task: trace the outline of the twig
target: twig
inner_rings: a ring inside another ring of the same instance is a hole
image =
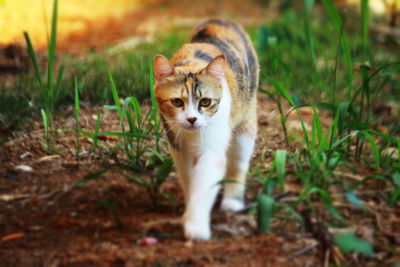
[[[301,249],[294,252],[288,256],[288,259],[291,259],[305,253],[314,248],[318,246],[320,244],[317,242],[314,243],[306,247]]]

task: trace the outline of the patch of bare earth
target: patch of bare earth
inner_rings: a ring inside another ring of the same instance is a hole
[[[48,156],[43,150],[40,142],[43,137],[42,125],[38,124],[28,131],[13,132],[8,142],[0,147],[0,262],[2,266],[31,266],[35,265],[54,266],[103,266],[107,265],[147,266],[159,263],[174,266],[318,266],[338,259],[330,239],[325,237],[327,229],[313,219],[327,222],[333,220],[327,214],[325,206],[316,199],[312,225],[302,229],[298,223],[274,219],[272,234],[258,234],[255,215],[242,214],[230,215],[223,214],[216,208],[213,213],[213,240],[202,242],[188,242],[184,240],[179,219],[183,211],[182,195],[174,172],[163,186],[164,197],[158,209],[153,209],[147,194],[143,189],[127,181],[127,163],[122,155],[111,156],[106,153],[118,142],[114,138],[106,137],[102,140],[108,148],[92,152],[93,145],[88,138],[81,137],[81,158],[78,166],[75,157],[75,135],[72,129],[73,121],[72,111],[70,117],[56,122],[57,127],[64,130],[59,135],[57,145],[61,152]],[[346,259],[354,266],[373,266],[379,262],[392,260],[394,245],[399,245],[399,212],[381,205],[374,196],[377,186],[386,187],[375,183],[367,187],[363,196],[372,212],[357,210],[344,202],[341,193],[337,193],[337,207],[361,236],[368,239],[376,248],[378,257],[371,259],[359,257]],[[252,165],[268,170],[275,149],[280,148],[292,149],[284,145],[276,105],[265,96],[259,95],[259,137]],[[118,130],[118,120],[114,113],[102,109],[102,130]],[[93,132],[96,109],[83,109],[80,127]],[[76,181],[101,169],[110,167],[115,169],[83,185],[75,185]],[[261,187],[249,177],[248,203],[255,201],[251,192]],[[298,180],[289,178],[287,184],[290,193],[298,193],[299,187]],[[282,202],[291,202],[290,194],[280,198]],[[21,165],[29,166],[33,170],[17,168]]]

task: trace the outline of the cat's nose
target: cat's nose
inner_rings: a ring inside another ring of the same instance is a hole
[[[190,117],[186,119],[188,120],[187,121],[193,125],[196,121],[198,119],[195,117]]]

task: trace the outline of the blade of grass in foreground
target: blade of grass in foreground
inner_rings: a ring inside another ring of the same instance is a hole
[[[375,167],[379,170],[381,167],[381,162],[379,150],[374,139],[370,134],[366,132],[362,132],[362,134],[366,137],[369,142],[371,146],[371,152],[375,162]]]
[[[77,78],[75,76],[74,81],[75,100],[74,106],[75,116],[75,122],[76,140],[76,159],[79,165],[80,144],[79,141],[79,117],[80,113],[79,104],[79,94]]]
[[[38,61],[35,53],[30,39],[29,33],[25,32],[24,33],[24,37],[27,45],[28,51],[28,53],[32,61],[35,73],[35,76],[39,83],[39,85],[41,90],[45,90],[44,82],[43,82],[41,74],[39,67]]]
[[[284,190],[284,180],[286,169],[286,150],[277,150],[275,156],[275,166],[277,174],[277,177],[282,190]]]
[[[363,48],[364,60],[368,59],[367,58],[368,50],[368,42],[369,38],[368,34],[369,30],[369,11],[368,0],[361,0],[361,14],[362,34],[362,40]]]
[[[121,127],[124,128],[123,125],[123,117],[121,108],[121,104],[119,98],[118,92],[112,75],[111,71],[109,71],[108,74],[111,87],[112,95],[114,100],[115,106],[116,104],[118,116],[120,120]]]
[[[336,29],[340,34],[340,40],[343,52],[345,64],[346,64],[348,80],[349,94],[350,99],[352,96],[352,92],[354,76],[353,71],[353,63],[350,48],[349,42],[346,34],[343,30],[343,25],[341,17],[334,4],[331,0],[322,0],[323,3],[330,17],[334,24]]]
[[[334,207],[331,199],[328,192],[321,188],[316,187],[312,187],[307,190],[304,191],[301,195],[299,199],[302,200],[304,199],[310,195],[315,193],[319,194],[326,206],[329,213],[335,218],[339,220],[344,220],[344,219],[337,211]]]
[[[304,29],[309,52],[313,63],[314,69],[316,69],[316,64],[317,66],[316,60],[315,45],[312,32],[311,26],[311,22],[312,12],[315,0],[305,0],[304,3],[305,16],[304,25]]]
[[[271,225],[271,220],[273,216],[273,207],[275,202],[274,199],[269,196],[265,194],[262,194],[258,202],[258,222],[259,228],[262,233],[266,233],[270,231]]]
[[[53,88],[54,90],[53,78],[54,70],[53,70],[55,55],[56,44],[57,38],[57,29],[58,7],[58,0],[54,0],[53,5],[52,20],[51,27],[50,42],[48,48],[48,70],[47,68],[48,74],[48,88],[51,95],[54,96],[54,93]]]
[[[104,174],[109,171],[113,169],[111,168],[105,168],[107,169],[100,170],[96,172],[90,174],[81,179],[78,180],[74,183],[78,185],[83,184],[95,179],[99,178]]]

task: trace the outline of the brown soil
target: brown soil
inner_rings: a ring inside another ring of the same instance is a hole
[[[255,216],[246,214],[226,215],[215,209],[213,219],[213,240],[193,243],[184,240],[179,219],[183,209],[182,196],[174,172],[163,186],[163,198],[159,207],[153,210],[148,194],[142,188],[127,181],[125,175],[130,173],[122,155],[111,157],[106,155],[107,149],[101,149],[94,153],[88,138],[81,137],[81,151],[87,150],[77,166],[75,159],[75,135],[73,129],[72,113],[66,120],[58,120],[56,124],[59,129],[63,129],[58,138],[59,154],[47,155],[40,144],[43,134],[42,126],[38,123],[28,132],[22,131],[14,132],[0,149],[0,266],[151,266],[155,265],[182,266],[320,266],[327,260],[333,262],[340,259],[340,254],[327,237],[328,244],[314,233],[302,228],[296,223],[277,219],[273,221],[273,234],[258,234]],[[374,195],[373,187],[385,185],[375,183],[364,190],[372,213],[354,209],[339,197],[336,205],[358,233],[365,238],[369,238],[379,253],[373,260],[358,256],[345,259],[353,266],[373,266],[382,260],[393,262],[393,245],[399,245],[399,212],[380,204]],[[275,103],[260,94],[259,127],[259,136],[252,166],[257,166],[268,171],[274,150],[278,148],[292,149],[284,145]],[[102,113],[102,130],[117,130],[119,126],[114,113],[101,109]],[[79,127],[93,132],[95,109],[83,109]],[[123,169],[110,171],[98,178],[81,185],[73,184],[89,174],[108,167]],[[250,177],[247,198],[250,205],[255,200],[252,192],[260,186]],[[331,221],[323,204],[315,202],[316,212],[322,220]],[[287,179],[289,191],[298,193],[299,184],[295,180]],[[103,142],[112,148],[117,140],[105,136]],[[32,171],[17,170],[16,166],[23,164],[32,167]],[[309,114],[305,111],[303,115],[307,123]],[[115,210],[109,207],[110,203],[115,206]],[[328,260],[326,250],[331,252]],[[290,121],[298,120],[294,116]]]

